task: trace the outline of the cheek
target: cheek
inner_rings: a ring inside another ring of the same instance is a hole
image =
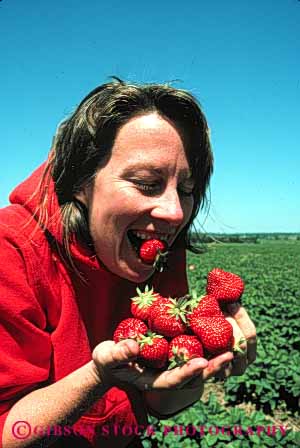
[[[111,201],[110,205],[105,210],[98,209],[98,223],[102,223],[102,228],[105,229],[105,232],[110,234],[110,235],[114,234],[117,238],[122,237],[123,233],[132,222],[137,219],[138,213],[136,209],[136,204],[126,201],[125,197],[123,201]]]

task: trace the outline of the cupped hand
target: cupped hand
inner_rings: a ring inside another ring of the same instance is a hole
[[[245,308],[239,303],[233,303],[227,305],[226,319],[230,322],[233,328],[234,339],[236,344],[240,341],[242,341],[239,346],[242,352],[236,352],[232,361],[217,373],[217,378],[223,379],[232,376],[242,375],[250,364],[254,362],[256,358],[256,349],[257,345],[256,334],[256,329]]]
[[[202,358],[195,358],[191,360],[184,365],[170,370],[160,371],[140,366],[136,361],[139,351],[139,345],[133,340],[128,339],[116,343],[112,341],[105,341],[99,344],[94,350],[93,355],[93,359],[99,373],[99,381],[103,383],[106,387],[110,387],[124,383],[129,383],[136,386],[140,390],[162,390],[201,387],[206,380],[213,377],[224,378],[234,375],[242,375],[245,371],[248,365],[254,361],[256,356],[256,334],[255,327],[246,310],[240,304],[236,303],[228,305],[228,313],[226,319],[232,324],[235,341],[244,340],[240,345],[243,353],[237,353],[227,352],[217,356],[209,360]]]
[[[173,389],[182,387],[187,382],[191,379],[202,374],[203,371],[209,364],[207,360],[203,358],[196,358],[191,360],[183,366],[171,370],[159,371],[154,369],[143,367],[136,362],[136,360],[139,350],[139,345],[133,340],[127,339],[117,343],[110,341],[105,341],[99,344],[93,351],[93,360],[99,373],[100,382],[107,387],[120,386],[124,383],[129,383],[135,386],[142,391],[153,389]]]
[[[184,365],[170,370],[158,371],[154,369],[146,368],[139,365],[136,360],[139,350],[138,344],[133,340],[128,339],[116,343],[112,341],[105,341],[99,344],[93,351],[93,360],[99,373],[99,381],[107,387],[120,386],[124,383],[129,383],[134,385],[140,390],[157,390],[180,389],[186,386],[196,387],[201,385],[208,378],[215,375],[225,367],[233,358],[232,353],[227,352],[214,358],[209,361],[203,358],[196,358],[192,359]]]

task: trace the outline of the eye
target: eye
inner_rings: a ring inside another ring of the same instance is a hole
[[[156,194],[159,192],[160,188],[160,184],[158,183],[150,182],[136,181],[133,183],[135,183],[138,188],[138,189],[147,194]]]

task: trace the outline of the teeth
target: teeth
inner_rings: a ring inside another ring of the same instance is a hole
[[[161,235],[154,234],[150,235],[150,234],[139,231],[133,231],[134,234],[139,238],[145,240],[149,240],[154,238],[159,239],[163,241],[167,242],[168,237],[165,235],[159,234]]]

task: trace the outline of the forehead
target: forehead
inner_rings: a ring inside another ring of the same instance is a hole
[[[175,126],[167,120],[156,113],[149,113],[151,114],[142,115],[131,119],[118,130],[114,143],[112,151],[112,157],[121,160],[125,159],[128,163],[149,160],[155,164],[162,164],[164,161],[177,163],[188,166],[183,140]]]
[[[142,140],[146,139],[148,143],[150,141],[165,143],[170,143],[170,142],[183,144],[181,138],[175,126],[167,120],[156,113],[151,113],[143,115],[132,118],[126,123],[120,127],[116,135],[115,141],[118,145],[132,141],[133,143]]]

